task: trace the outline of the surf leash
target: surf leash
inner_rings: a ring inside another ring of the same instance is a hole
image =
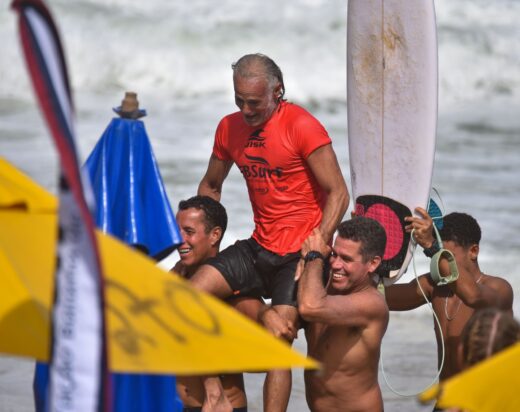
[[[424,298],[432,313],[440,334],[441,348],[441,360],[440,365],[436,374],[432,381],[428,385],[421,389],[417,392],[409,393],[405,393],[401,392],[393,387],[390,383],[386,374],[384,367],[383,353],[381,353],[380,365],[381,367],[381,372],[385,382],[388,388],[395,394],[402,397],[415,397],[428,389],[437,383],[439,379],[442,369],[444,365],[445,357],[445,351],[444,338],[441,326],[440,321],[434,310],[432,305],[428,298],[419,281],[419,277],[418,277],[415,259],[415,255],[412,255],[412,261],[415,279]]]
[[[431,256],[427,254],[427,256],[431,257],[430,266],[430,275],[433,281],[437,286],[441,286],[446,285],[453,282],[457,280],[459,276],[457,265],[453,253],[448,250],[443,248],[442,240],[438,231],[435,225],[432,225],[437,238],[437,246],[438,250]],[[448,262],[450,272],[448,276],[441,276],[439,267],[440,259],[445,258]]]
[[[380,360],[381,372],[385,382],[390,391],[399,396],[404,397],[415,397],[427,390],[438,382],[445,360],[445,351],[444,338],[439,318],[435,312],[432,305],[420,283],[418,273],[416,266],[415,254],[412,254],[412,263],[414,276],[420,291],[433,316],[438,328],[440,334],[441,350],[441,361],[436,374],[432,381],[422,389],[417,392],[411,393],[404,393],[394,388],[389,381],[384,368],[384,357],[382,351]],[[439,250],[432,257],[430,264],[430,269],[432,274],[432,267],[434,266],[438,277],[441,278],[439,273],[438,264],[443,252],[448,252],[453,259],[453,263],[455,266],[456,275],[458,278],[458,273],[453,255],[447,250],[442,248],[442,242],[437,227],[442,228],[442,220],[444,215],[438,205],[430,197],[428,212],[434,222],[433,226],[435,233],[437,242],[439,246]],[[417,244],[412,232],[411,239],[413,243],[414,252]],[[437,195],[444,209],[441,197],[436,189],[432,188]],[[448,258],[450,265],[450,272],[454,271],[449,256]],[[453,273],[450,273],[450,279]],[[436,257],[435,262],[433,257]],[[432,278],[436,284],[435,279]],[[446,281],[446,284],[450,282]]]

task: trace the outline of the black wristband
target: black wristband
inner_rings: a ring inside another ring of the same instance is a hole
[[[316,259],[320,259],[325,262],[325,257],[318,251],[312,250],[307,253],[304,259],[305,263],[307,263]]]
[[[436,253],[440,251],[440,247],[438,242],[435,238],[431,246],[428,248],[423,249],[423,252],[427,257],[432,258]]]

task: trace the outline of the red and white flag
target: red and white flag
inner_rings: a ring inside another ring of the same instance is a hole
[[[49,394],[49,410],[68,412],[96,412],[109,410],[107,359],[104,313],[104,292],[99,253],[94,231],[95,227],[91,212],[93,201],[88,180],[84,179],[79,165],[74,136],[74,112],[71,93],[63,51],[57,29],[49,12],[41,0],[14,0],[12,6],[19,14],[19,31],[26,61],[37,97],[57,148],[60,160],[59,209],[59,238],[55,286],[55,298],[52,316],[52,345]]]

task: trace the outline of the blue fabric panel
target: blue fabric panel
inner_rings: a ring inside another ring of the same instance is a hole
[[[97,206],[95,218],[99,228],[113,235],[128,244],[137,247],[153,258],[161,259],[171,252],[176,245],[183,242],[171,208],[143,121],[115,118],[111,122],[99,140],[86,162],[85,166],[90,177]]]
[[[113,391],[114,395],[113,402],[113,411],[122,412],[141,412],[146,411],[171,412],[182,411],[182,403],[176,393],[176,379],[174,376],[158,375],[137,375],[113,373],[112,378]]]
[[[181,412],[183,406],[175,391],[176,380],[174,376],[154,375],[138,375],[113,373],[111,382],[112,388],[112,410],[119,412],[144,412],[148,411],[167,412]],[[46,412],[50,410],[47,404],[48,399],[49,369],[47,364],[38,362],[36,366],[33,385],[35,404],[35,410],[38,412]]]

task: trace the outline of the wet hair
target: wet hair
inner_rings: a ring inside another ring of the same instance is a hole
[[[214,228],[219,226],[222,230],[222,234],[221,238],[223,237],[227,227],[227,222],[228,220],[226,211],[223,205],[219,202],[208,196],[201,196],[197,195],[185,200],[180,201],[178,209],[180,211],[192,208],[204,211],[204,224],[206,233],[208,233]]]
[[[441,239],[445,241],[453,241],[464,248],[468,248],[474,244],[478,245],[481,239],[481,230],[479,225],[473,217],[465,213],[453,212],[443,217],[443,226],[440,232]]]
[[[248,54],[243,56],[236,62],[232,64],[233,74],[245,78],[250,78],[257,77],[261,75],[266,77],[271,87],[275,87],[279,83],[281,86],[280,94],[278,97],[278,101],[282,101],[285,93],[285,89],[282,72],[278,65],[269,57],[260,53],[256,53],[254,54]],[[263,70],[259,72],[259,68]]]
[[[489,308],[475,312],[466,325],[462,334],[462,350],[463,360],[466,367],[473,365],[510,346],[520,341],[520,325],[516,319],[508,313],[495,309]]]
[[[386,245],[386,234],[382,225],[375,220],[367,217],[357,216],[349,220],[342,222],[338,227],[337,231],[339,237],[361,243],[360,252],[365,263],[376,256],[383,257]]]

